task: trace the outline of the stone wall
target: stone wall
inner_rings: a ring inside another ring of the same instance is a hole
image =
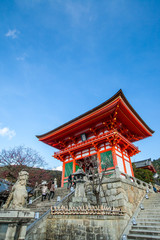
[[[101,204],[121,209],[126,212],[125,216],[88,215],[49,215],[48,218],[46,217],[29,232],[28,232],[26,240],[37,240],[35,239],[44,240],[64,240],[104,240],[118,240],[126,226],[131,216],[132,216],[138,205],[145,195],[148,188],[150,192],[153,192],[153,189],[151,185],[137,179],[124,174],[123,175],[119,174],[118,176],[113,175],[112,177],[103,179],[102,186],[100,190],[100,194]],[[88,199],[88,204],[92,205],[96,205],[96,199],[92,192],[92,186],[87,182],[86,195]]]
[[[130,217],[132,216],[136,208],[146,193],[147,188],[150,192],[153,192],[152,185],[146,183],[137,179],[124,174],[116,178],[114,176],[110,178],[104,178],[100,192],[100,196],[101,204],[108,205],[111,207],[120,208],[124,211],[126,211],[126,214]],[[90,204],[92,205],[96,205],[96,199],[92,192],[91,193],[92,186],[89,186],[89,183],[87,187],[87,192],[86,194]]]
[[[73,215],[65,216],[67,215],[50,215],[48,219],[47,220],[47,225],[46,240],[101,240],[119,240],[119,237],[122,233],[128,221],[125,216],[104,216],[100,215],[94,216],[81,215],[77,216]]]
[[[45,240],[46,238],[46,227],[47,219],[48,215],[47,214],[44,218],[39,221],[37,221],[37,223],[29,230],[27,232],[25,240]]]

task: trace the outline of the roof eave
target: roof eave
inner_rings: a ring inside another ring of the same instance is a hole
[[[40,135],[36,135],[37,138],[41,141],[42,138],[48,137],[58,130],[59,130],[84,117],[99,109],[115,100],[119,97],[119,98],[121,97],[127,105],[128,107],[139,120],[145,127],[150,133],[151,136],[154,132],[153,130],[148,127],[148,126],[139,115],[130,104],[123,93],[124,92],[120,89],[118,92],[109,99],[101,104],[79,116],[71,120],[56,128],[44,134]]]

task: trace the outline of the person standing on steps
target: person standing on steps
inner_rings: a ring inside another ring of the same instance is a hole
[[[48,183],[48,186],[47,184],[49,191],[50,189],[53,181],[52,177],[51,179]]]
[[[38,182],[35,183],[34,192],[34,199],[38,197],[38,191],[39,189]]]
[[[67,190],[68,189],[70,189],[72,185],[72,175],[69,175],[68,180]]]
[[[41,201],[45,200],[46,198],[48,189],[47,184],[46,184],[42,186],[42,197]]]
[[[55,188],[54,181],[53,181],[49,190],[50,190],[49,196],[48,199],[49,201],[51,197],[52,200],[54,196]]]
[[[73,179],[73,187],[76,188],[76,178],[74,174]]]

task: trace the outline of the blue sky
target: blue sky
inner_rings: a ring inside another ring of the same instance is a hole
[[[133,161],[141,160],[148,158],[156,159],[160,157],[160,93],[160,0],[133,0],[129,1],[125,0],[80,0],[0,0],[0,97],[1,101],[0,108],[0,149],[23,145],[37,150],[46,160],[50,168],[59,166],[60,162],[51,157],[55,149],[38,141],[35,135],[39,135],[49,131],[96,106],[109,98],[121,88],[131,104],[143,119],[155,132],[153,136],[134,144],[142,151],[138,155],[132,158]]]

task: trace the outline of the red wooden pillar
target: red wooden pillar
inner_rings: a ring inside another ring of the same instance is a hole
[[[98,166],[98,172],[101,173],[102,172],[101,163],[100,153],[98,149],[97,152],[97,159],[99,168]]]
[[[134,176],[134,174],[132,165],[130,156],[129,155],[129,159],[131,171],[133,178]]]
[[[123,151],[121,149],[123,163],[124,168],[124,172],[127,173],[126,168],[124,156]]]
[[[73,173],[76,172],[76,161],[74,157],[73,162]]]
[[[114,168],[118,165],[117,163],[117,159],[115,150],[115,146],[113,146],[112,149],[112,154],[113,158]]]
[[[62,176],[61,185],[62,188],[64,186],[64,182],[65,170],[65,162],[63,162]]]

